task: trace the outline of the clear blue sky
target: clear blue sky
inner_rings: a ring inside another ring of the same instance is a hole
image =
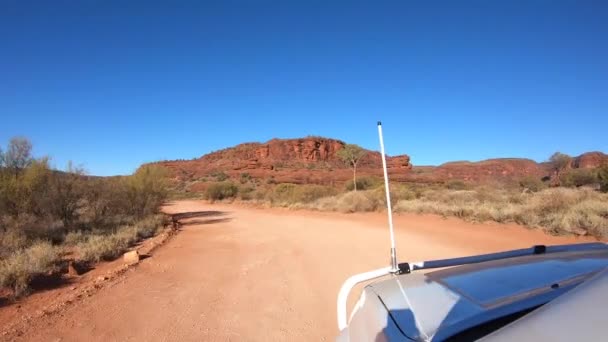
[[[92,175],[130,174],[141,162],[193,157],[244,142],[311,135],[334,137],[377,150],[376,120],[383,120],[388,154],[408,153],[416,165],[512,156],[544,160],[556,150],[575,155],[590,150],[608,150],[608,1],[343,1],[164,1],[42,1],[0,0],[0,140],[4,147],[11,136],[24,135],[33,140],[36,155],[50,154],[56,167],[63,168],[69,159],[84,166]]]

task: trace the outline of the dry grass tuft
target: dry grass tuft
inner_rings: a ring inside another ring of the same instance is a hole
[[[500,190],[481,189],[473,190],[434,190],[426,193],[419,199],[399,201],[394,209],[398,212],[431,213],[446,216],[454,216],[468,220],[482,222],[486,221],[507,222],[513,222],[532,227],[541,227],[554,234],[569,233],[575,233],[579,234],[585,232],[596,237],[608,237],[608,195],[587,189],[552,188],[533,193],[517,193]]]
[[[19,296],[27,292],[29,284],[34,277],[52,271],[60,257],[59,249],[46,242],[38,242],[24,249],[19,250],[11,255],[11,256],[0,261],[0,286],[12,288],[15,296]]]
[[[296,203],[303,204],[311,203],[319,199],[337,194],[335,188],[318,185],[299,185],[288,183],[283,183],[276,186],[266,194],[266,196],[274,206],[288,207]]]
[[[162,214],[151,217],[134,223],[135,224],[120,227],[117,231],[111,234],[91,235],[85,240],[77,244],[76,248],[78,252],[78,259],[89,262],[98,262],[104,260],[106,261],[113,260],[122,255],[126,250],[137,242],[141,240],[155,235],[162,226],[163,220]]]

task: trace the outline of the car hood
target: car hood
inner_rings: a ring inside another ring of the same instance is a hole
[[[442,340],[464,330],[509,314],[536,307],[548,302],[570,290],[608,266],[608,250],[571,252],[528,256],[461,266],[421,273],[403,274],[366,286],[363,297],[377,299],[386,310],[386,327],[392,327],[409,339],[423,341]],[[357,315],[354,311],[351,320]]]

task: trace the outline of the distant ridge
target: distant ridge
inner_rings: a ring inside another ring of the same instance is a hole
[[[336,185],[352,179],[352,170],[337,157],[337,153],[346,143],[340,140],[316,136],[309,136],[304,138],[288,139],[272,139],[264,143],[253,142],[245,143],[213,152],[192,160],[160,161],[156,163],[168,168],[175,179],[182,181],[194,181],[208,178],[221,173],[235,179],[246,173],[248,177],[269,180],[279,183],[284,183]],[[529,176],[540,178],[551,174],[550,166],[546,163],[538,163],[530,159],[520,158],[502,158],[490,159],[477,162],[463,161],[448,162],[438,166],[412,166],[409,155],[386,157],[391,181],[404,182],[408,181],[419,182],[444,182],[455,179],[472,182],[482,182],[507,181]],[[357,172],[359,176],[382,176],[380,153],[370,150],[359,164]],[[571,168],[595,168],[608,161],[608,155],[596,151],[583,154],[574,158],[571,164]]]
[[[331,185],[352,179],[352,170],[337,157],[337,153],[346,143],[340,140],[315,136],[310,136],[305,138],[287,139],[273,139],[263,143],[246,143],[207,154],[197,159],[180,161],[162,161],[157,163],[169,168],[176,178],[182,180],[190,180],[203,178],[221,172],[233,177],[237,177],[244,172],[253,178],[272,179],[277,182],[304,183],[311,183]],[[367,175],[382,176],[380,152],[366,150],[366,154],[359,163],[357,171],[359,175]],[[386,158],[390,174],[397,180],[404,180],[412,166],[408,155],[401,155]]]

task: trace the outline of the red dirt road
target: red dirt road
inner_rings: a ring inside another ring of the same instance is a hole
[[[211,205],[195,201],[180,201],[166,207],[168,213],[207,211],[187,220],[180,233],[132,270],[114,280],[91,297],[86,298],[58,313],[35,321],[18,339],[32,341],[326,341],[332,341],[337,333],[335,310],[336,296],[341,283],[351,274],[385,266],[388,262],[389,241],[385,213],[344,214],[268,209],[252,209],[235,206]],[[395,221],[399,260],[414,260],[460,256],[528,246],[535,244],[554,244],[584,241],[550,236],[520,227],[494,224],[473,224],[454,219],[443,219],[435,216],[397,215]]]

